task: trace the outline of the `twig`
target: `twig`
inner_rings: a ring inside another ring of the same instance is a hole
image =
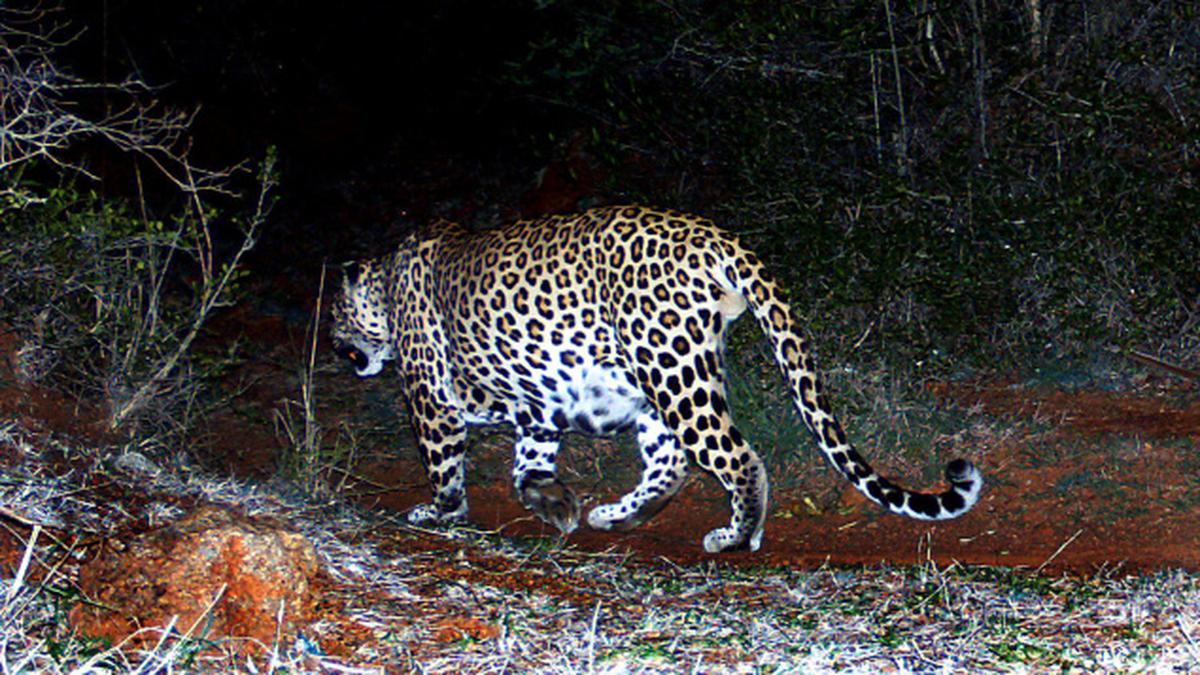
[[[41,525],[34,525],[28,541],[17,572],[9,589],[7,601],[11,602],[20,591],[23,585],[33,553],[36,547],[36,542],[41,529]]]
[[[1200,662],[1200,649],[1195,641],[1190,634],[1188,628],[1183,625],[1183,616],[1178,616],[1175,621],[1176,626],[1186,642],[1186,647],[1188,652],[1194,661]]]
[[[40,527],[41,523],[29,519],[17,513],[6,507],[0,506],[0,517],[8,518],[17,522],[23,525],[34,527]]]
[[[153,374],[144,380],[127,400],[116,406],[109,420],[109,429],[117,429],[134,413],[138,411],[153,398],[159,386],[173,371],[186,354],[216,308],[222,305],[227,290],[241,268],[242,258],[257,244],[257,231],[265,221],[270,208],[270,195],[275,185],[273,155],[268,154],[260,173],[260,188],[255,210],[248,223],[241,245],[223,267],[220,275],[215,277],[205,276],[205,284],[198,307],[194,311],[192,325],[173,351]],[[197,207],[198,217],[203,218],[203,208]],[[202,225],[206,237],[208,227]]]
[[[1182,377],[1196,381],[1200,381],[1200,372],[1193,371],[1174,364],[1168,363],[1157,358],[1141,352],[1133,351],[1123,353],[1127,358],[1145,365],[1162,369]]]
[[[975,99],[977,110],[978,140],[981,159],[988,159],[990,155],[988,144],[988,129],[987,108],[985,100],[985,70],[986,58],[983,37],[982,18],[978,0],[969,0],[968,4],[970,9],[973,24],[972,37],[972,63],[974,74]]]
[[[1072,543],[1081,535],[1084,529],[1080,528],[1069,538],[1058,547],[1054,553],[1050,556],[1040,565],[1035,570],[1035,574],[1039,573],[1054,560]]]
[[[906,175],[908,162],[907,153],[908,134],[902,83],[902,76],[894,27],[894,20],[891,5],[891,0],[883,0],[887,21],[888,32],[894,72],[896,96],[896,106],[898,115],[899,129],[896,144],[898,175]]]
[[[598,624],[602,605],[602,601],[597,600],[596,607],[591,622],[588,649],[588,665],[587,672],[591,673],[595,672],[594,668],[595,662],[595,646],[598,630]]]
[[[465,534],[479,536],[502,536],[504,529],[520,522],[528,522],[538,520],[533,516],[517,517],[504,523],[497,528],[490,530],[477,527],[470,524],[452,524],[446,529],[439,529],[413,524],[397,518],[389,518],[388,520],[398,527],[415,532],[452,540],[458,539],[455,534]]]
[[[318,293],[311,329],[312,334],[308,361],[303,380],[302,389],[304,424],[303,444],[300,450],[307,456],[301,458],[302,464],[305,468],[303,477],[306,483],[305,487],[313,494],[317,494],[320,470],[317,464],[320,458],[320,426],[316,418],[314,391],[314,377],[323,295],[326,277],[326,266],[322,264]]]
[[[872,88],[872,105],[874,128],[876,158],[877,164],[882,165],[883,161],[883,147],[880,112],[879,89],[879,76],[877,70],[877,54],[872,50],[869,55],[870,76]]]

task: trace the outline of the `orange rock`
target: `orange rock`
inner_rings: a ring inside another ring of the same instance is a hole
[[[288,641],[310,618],[314,604],[313,582],[319,564],[313,547],[302,535],[216,506],[203,506],[179,521],[127,540],[119,551],[112,541],[80,569],[79,587],[88,602],[79,602],[70,613],[71,624],[84,633],[117,642],[145,627],[164,627],[176,616],[175,631],[212,640],[228,637],[250,638],[271,646],[279,635]],[[134,639],[153,642],[162,634],[151,630]]]

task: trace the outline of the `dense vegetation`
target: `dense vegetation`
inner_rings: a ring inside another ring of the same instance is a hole
[[[542,3],[543,31],[507,73],[509,83],[530,97],[570,110],[569,122],[588,136],[590,152],[608,167],[607,194],[699,210],[740,228],[800,292],[817,331],[838,317],[853,318],[866,345],[903,345],[916,360],[951,355],[971,363],[1018,364],[1134,347],[1190,360],[1200,348],[1200,238],[1196,118],[1200,77],[1200,11],[1191,3],[883,2],[623,4]]]
[[[27,75],[30,60],[52,59],[55,113],[112,110],[115,100],[204,102],[200,117],[162,117],[167,139],[90,131],[66,138],[73,154],[29,155],[39,168],[25,171],[8,155],[0,179],[6,233],[3,320],[27,335],[51,328],[85,351],[65,363],[94,364],[89,391],[127,397],[138,385],[114,379],[114,367],[155,375],[192,326],[186,316],[153,354],[132,358],[112,341],[119,332],[144,351],[137,325],[155,326],[160,312],[198,307],[193,273],[216,274],[211,259],[238,251],[237,227],[217,225],[215,244],[183,235],[208,229],[211,202],[141,185],[141,172],[110,147],[139,156],[179,144],[193,130],[202,155],[237,161],[277,142],[285,186],[276,224],[260,233],[272,250],[303,242],[296,260],[348,257],[344,233],[376,250],[395,213],[445,213],[486,223],[515,211],[538,168],[566,173],[571,206],[637,200],[704,213],[743,233],[792,290],[828,358],[860,366],[881,359],[898,372],[922,367],[941,376],[979,369],[1022,372],[1059,362],[1093,363],[1116,351],[1137,349],[1189,367],[1200,353],[1200,192],[1196,188],[1200,13],[1191,2],[908,1],[792,3],[524,2],[501,7],[456,1],[359,12],[293,11],[283,2],[227,2],[218,13],[202,6],[176,10],[130,0],[68,12],[88,28],[74,40],[28,41],[25,23],[6,34],[6,75]],[[126,71],[171,84],[166,89],[82,87]],[[84,273],[48,268],[92,260],[101,249],[103,266]],[[18,107],[9,107],[4,120],[10,139],[17,138]],[[349,229],[320,227],[347,212],[358,216]],[[128,284],[96,284],[94,275],[132,275]],[[281,257],[268,255],[259,267],[266,275]],[[252,198],[233,210],[255,211]]]

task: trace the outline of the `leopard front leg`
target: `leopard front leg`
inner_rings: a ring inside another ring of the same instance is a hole
[[[565,536],[576,529],[580,514],[580,505],[574,493],[557,478],[556,457],[562,437],[558,431],[518,427],[514,451],[513,482],[519,499],[524,506],[532,511],[547,523],[557,527]]]
[[[460,415],[454,412],[445,412],[427,418],[414,415],[414,426],[422,462],[426,469],[433,495],[432,503],[419,505],[409,512],[408,521],[415,525],[439,525],[465,522],[468,509],[467,497],[465,489],[465,451],[466,427]]]

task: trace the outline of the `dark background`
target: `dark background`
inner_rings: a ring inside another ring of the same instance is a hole
[[[298,222],[303,212],[329,218],[335,208],[355,208],[351,201],[373,198],[340,190],[355,173],[394,159],[413,158],[416,165],[436,152],[494,152],[509,124],[480,85],[493,61],[480,65],[475,58],[503,45],[502,31],[464,3],[368,3],[340,8],[296,2],[167,3],[117,0],[67,3],[62,16],[85,30],[66,52],[73,71],[89,79],[112,80],[131,74],[159,87],[161,99],[181,107],[202,107],[196,121],[194,158],[214,168],[261,156],[268,144],[279,146],[284,198],[266,238],[286,243],[294,231],[307,236],[336,236],[341,228]],[[109,173],[106,188],[120,193],[124,185]]]
[[[537,161],[552,149],[551,133],[570,128],[578,111],[531,97],[512,82],[513,66],[529,53],[531,43],[557,30],[556,10],[538,11],[533,3],[441,2],[360,3],[338,6],[276,0],[172,3],[137,0],[67,2],[61,17],[84,30],[66,52],[73,71],[89,79],[110,80],[132,74],[157,87],[163,100],[182,107],[202,106],[195,127],[195,157],[216,167],[261,155],[267,145],[278,145],[283,170],[281,216],[272,233],[287,241],[294,227],[307,235],[337,238],[344,228],[301,223],[299,214],[331,216],[336,209],[367,209],[362,218],[386,222],[356,223],[376,232],[398,214],[428,211],[429,205],[403,188],[405,180],[441,169],[449,175],[495,171],[505,179],[534,185]]]
[[[912,345],[916,354],[961,354],[986,364],[1085,354],[1116,344],[1191,355],[1200,289],[1197,179],[1200,23],[1194,2],[1042,1],[1036,27],[1026,0],[823,2],[422,2],[321,5],[277,0],[182,3],[110,0],[67,3],[59,16],[83,31],[62,53],[68,67],[86,78],[113,80],[132,74],[160,87],[157,95],[179,106],[198,106],[193,157],[214,167],[259,158],[268,145],[278,146],[282,171],[281,200],[251,262],[259,272],[283,271],[309,284],[321,262],[384,252],[415,224],[442,215],[485,226],[514,217],[631,200],[698,212],[742,233],[798,295],[813,303],[813,329],[875,326],[867,346]],[[128,175],[105,172],[105,193],[128,191]]]

